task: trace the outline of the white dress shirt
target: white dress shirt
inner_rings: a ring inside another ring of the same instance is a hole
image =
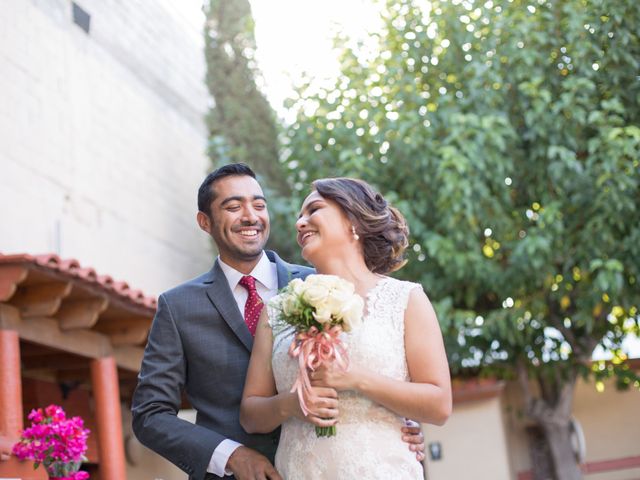
[[[256,280],[256,289],[265,304],[270,299],[277,294],[278,286],[277,271],[276,264],[271,262],[264,251],[258,263],[250,273]],[[230,456],[241,444],[230,439],[224,439],[216,448],[213,453],[207,469],[207,472],[220,476],[229,476],[233,473],[228,471],[226,467]],[[245,274],[241,273],[225,263],[218,257],[219,264],[228,282],[230,288],[237,303],[239,310],[243,316],[246,302],[248,298],[248,290],[239,284],[240,280]]]

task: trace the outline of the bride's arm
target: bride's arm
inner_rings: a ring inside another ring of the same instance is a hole
[[[268,433],[280,426],[284,421],[293,416],[306,420],[318,426],[330,426],[335,424],[337,415],[337,392],[331,388],[317,388],[313,391],[317,396],[317,400],[306,399],[310,410],[321,417],[311,414],[305,418],[300,409],[298,398],[295,393],[286,392],[278,394],[271,365],[273,342],[272,330],[267,320],[266,307],[262,312],[257,327],[240,409],[240,423],[247,433]]]
[[[424,292],[420,289],[413,289],[410,294],[408,305],[405,314],[405,351],[411,382],[395,380],[365,368],[351,368],[346,372],[341,372],[335,369],[325,369],[312,373],[313,384],[330,386],[339,390],[355,390],[402,416],[421,422],[442,425],[450,415],[452,407],[452,399],[449,369],[440,328],[433,308]]]

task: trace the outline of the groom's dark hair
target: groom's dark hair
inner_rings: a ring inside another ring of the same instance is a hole
[[[215,198],[214,191],[212,187],[213,183],[227,176],[249,176],[255,179],[256,175],[254,171],[244,163],[233,163],[222,166],[207,175],[198,190],[198,210],[210,217],[211,211],[210,209],[211,203]]]

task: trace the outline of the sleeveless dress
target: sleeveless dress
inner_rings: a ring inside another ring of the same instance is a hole
[[[314,425],[292,417],[282,424],[280,440],[275,459],[276,470],[287,480],[424,479],[423,468],[402,438],[401,428],[404,424],[404,419],[386,408],[355,392],[339,392],[339,407],[340,413],[336,436],[317,438]],[[342,335],[352,365],[360,365],[396,380],[409,381],[404,342],[404,315],[410,291],[420,285],[383,276],[369,292],[365,301],[365,316],[360,326]],[[274,337],[272,366],[278,392],[290,391],[297,375],[297,361],[288,355],[288,349],[294,335],[293,328],[277,322],[277,310],[271,303],[267,310]]]

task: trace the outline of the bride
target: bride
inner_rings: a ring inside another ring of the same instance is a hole
[[[420,285],[391,278],[385,275],[403,266],[408,231],[404,218],[364,181],[346,178],[315,180],[312,191],[303,203],[296,226],[303,257],[315,267],[318,273],[337,275],[353,283],[356,292],[366,300],[362,324],[342,336],[350,356],[349,368],[345,371],[325,366],[311,373],[314,397],[305,399],[311,413],[304,417],[296,393],[289,393],[297,374],[298,362],[287,354],[294,331],[275,321],[276,311],[272,304],[263,310],[256,334],[241,406],[241,425],[250,433],[269,432],[282,425],[281,436],[275,462],[277,471],[287,480],[320,479],[423,479],[425,474],[413,454],[402,441],[399,430],[406,418],[442,426],[451,412],[452,404],[449,371],[441,333],[435,313]],[[337,426],[337,436],[326,438],[316,436],[314,426]]]

